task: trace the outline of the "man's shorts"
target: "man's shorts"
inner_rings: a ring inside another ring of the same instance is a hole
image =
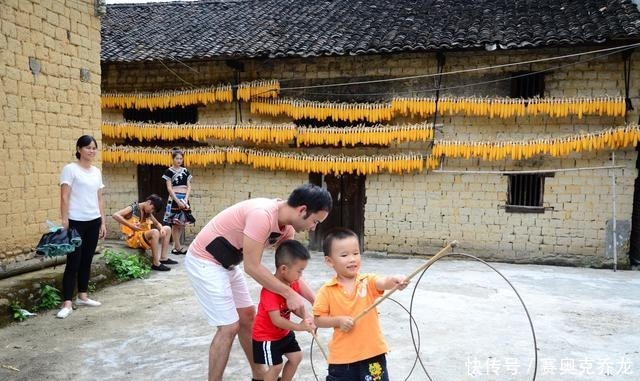
[[[126,245],[131,248],[136,249],[142,249],[146,250],[151,249],[150,243],[145,239],[144,235],[148,230],[142,231],[135,231],[131,236],[126,239]]]
[[[279,365],[283,362],[282,358],[284,354],[296,352],[300,352],[301,350],[293,332],[291,330],[288,335],[281,339],[276,341],[262,341],[252,340],[253,346],[253,358],[255,363],[260,364],[265,364],[269,366]]]
[[[188,251],[184,262],[187,275],[194,290],[196,298],[203,309],[210,325],[215,326],[231,325],[239,321],[238,308],[254,307],[248,288],[244,273],[238,266],[230,270],[224,269],[221,265],[195,257]]]

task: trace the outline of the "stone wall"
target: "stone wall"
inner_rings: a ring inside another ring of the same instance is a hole
[[[76,138],[84,134],[93,134],[100,144],[101,111],[100,106],[100,19],[95,15],[94,0],[66,0],[46,1],[24,0],[3,0],[0,5],[0,123],[2,130],[0,137],[0,149],[4,159],[0,171],[4,180],[0,183],[0,201],[5,206],[0,211],[0,237],[3,242],[0,252],[0,265],[22,260],[30,256],[42,233],[46,231],[44,222],[48,219],[60,221],[60,204],[59,173],[65,164],[74,160]]]
[[[462,250],[490,259],[535,263],[563,263],[598,266],[612,262],[605,249],[606,224],[613,214],[612,181],[608,170],[584,170],[580,171],[559,171],[545,180],[544,203],[548,210],[539,214],[506,213],[507,177],[501,174],[424,172],[405,175],[380,174],[366,176],[365,250],[411,253],[432,253],[450,239],[460,240]],[[442,95],[509,96],[509,81],[501,81],[516,72],[545,70],[545,97],[614,96],[624,95],[623,63],[619,53],[602,57],[589,56],[531,63],[527,65],[444,76]],[[432,74],[436,72],[435,54],[412,53],[378,56],[296,58],[245,61],[241,80],[280,78],[282,87]],[[590,116],[561,118],[541,117],[487,118],[457,115],[437,118],[444,127],[435,134],[437,138],[461,140],[517,140],[592,132],[626,124],[625,118]],[[199,216],[211,216],[228,204],[273,185],[273,194],[284,197],[292,187],[307,180],[307,174],[257,171],[241,166],[194,168],[194,201]],[[233,70],[222,62],[211,61],[169,65],[181,78],[176,77],[160,64],[103,65],[103,91],[151,91],[159,89],[188,87],[183,80],[198,87],[233,81]],[[281,97],[324,100],[366,101],[385,101],[394,96],[433,95],[434,76],[406,80],[345,87],[282,91]],[[541,157],[521,162],[444,159],[443,169],[456,171],[545,170],[607,166],[611,164],[611,152],[573,154],[561,159]],[[475,52],[446,53],[445,72],[530,61],[578,52],[579,50],[548,49],[535,51]],[[615,163],[625,167],[616,171],[616,207],[618,220],[629,221],[631,217],[636,154],[633,148],[616,152]],[[199,123],[232,123],[239,120],[234,104],[219,104],[199,108]],[[314,149],[309,152],[342,153],[379,153],[409,150],[429,153],[425,144],[404,144],[388,148]],[[285,121],[250,114],[247,104],[242,104],[242,122],[276,122]],[[638,87],[640,72],[636,67],[631,72],[631,99],[640,108]],[[123,174],[105,165],[105,177],[118,181]],[[219,198],[216,194],[225,190],[225,185],[235,197]],[[623,241],[617,255],[622,262],[627,258]],[[107,120],[119,121],[118,111],[109,110]],[[399,118],[392,123],[421,122],[417,119]],[[638,121],[636,111],[627,114],[627,121]]]

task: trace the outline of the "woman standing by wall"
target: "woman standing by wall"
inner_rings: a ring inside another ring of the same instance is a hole
[[[78,294],[75,302],[77,306],[89,306],[94,307],[101,306],[100,302],[88,298],[87,291],[89,282],[92,259],[99,239],[103,239],[106,235],[106,230],[103,198],[102,193],[103,185],[101,171],[91,164],[97,155],[97,142],[91,135],[83,135],[77,141],[75,155],[78,161],[65,165],[60,176],[61,192],[61,212],[62,224],[65,229],[76,229],[82,240],[81,246],[77,248],[75,252],[68,254],[63,279],[63,302],[61,310],[57,314],[57,318],[65,318],[72,313],[72,298],[77,281]]]
[[[163,222],[172,228],[173,247],[172,254],[185,255],[187,249],[182,247],[181,238],[185,225],[194,221],[190,211],[189,198],[191,191],[191,182],[192,176],[188,170],[183,166],[184,154],[182,150],[175,148],[172,152],[173,165],[167,169],[162,177],[165,181],[169,195]]]

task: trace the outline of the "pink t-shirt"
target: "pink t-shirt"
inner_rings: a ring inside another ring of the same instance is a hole
[[[208,222],[195,238],[189,247],[189,252],[195,257],[215,263],[211,254],[207,252],[206,246],[219,236],[224,236],[235,248],[242,249],[245,235],[258,242],[263,242],[265,248],[278,246],[282,241],[294,238],[295,231],[292,226],[288,225],[282,227],[278,226],[278,204],[282,201],[279,199],[255,198],[240,202],[225,209]]]

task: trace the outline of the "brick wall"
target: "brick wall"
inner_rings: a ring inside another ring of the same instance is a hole
[[[0,171],[4,180],[0,184],[0,201],[5,206],[0,211],[0,237],[3,242],[0,252],[0,264],[22,260],[29,256],[45,229],[44,223],[47,219],[60,221],[58,175],[65,164],[75,159],[75,141],[81,134],[93,134],[100,144],[100,21],[94,14],[94,0],[59,0],[55,1],[3,0],[0,5],[0,122],[2,129],[0,136],[0,149],[4,158]],[[89,77],[81,79],[80,72],[86,69]],[[30,69],[30,65],[40,67],[36,75]]]
[[[253,197],[279,198],[286,199],[291,191],[299,185],[308,181],[308,175],[300,173],[284,172],[277,173],[261,170],[255,170],[242,166],[220,166],[207,168],[201,167],[188,168],[193,175],[192,186],[191,203],[196,221],[195,225],[187,227],[186,234],[187,238],[191,238],[216,214],[232,204]],[[106,212],[108,216],[130,204],[134,200],[138,200],[136,166],[132,164],[117,165],[107,163],[103,165],[106,186],[104,192],[106,204]],[[112,218],[108,218],[108,235],[112,238],[121,238],[119,225]],[[302,234],[299,238],[306,237]]]
[[[519,262],[567,263],[598,266],[612,261],[605,254],[605,223],[612,218],[611,178],[606,170],[592,171],[560,172],[546,179],[544,205],[554,209],[541,214],[506,213],[503,208],[507,195],[507,177],[499,174],[455,174],[426,172],[406,175],[367,175],[364,240],[366,250],[411,253],[432,253],[450,239],[460,240],[462,250],[487,258]],[[509,96],[509,82],[494,80],[508,77],[515,71],[549,70],[545,77],[545,97],[624,95],[623,64],[619,54],[568,65],[576,59],[566,59],[515,67],[446,76],[442,81],[443,95]],[[435,54],[412,53],[383,56],[296,58],[246,61],[242,80],[279,78],[286,87],[335,82],[431,74],[436,72]],[[553,137],[596,131],[625,124],[624,118],[588,116],[582,119],[568,118],[531,117],[503,119],[460,116],[448,116],[437,120],[445,126],[435,137],[462,140],[487,140],[528,139],[542,136]],[[223,168],[193,169],[198,215],[212,216],[223,207],[273,183],[273,178],[282,180],[273,193],[284,197],[292,187],[307,180],[306,174],[257,171],[241,166]],[[411,91],[434,89],[434,77],[361,86],[282,92],[280,96],[320,100],[381,101]],[[104,65],[103,86],[105,91],[148,91],[164,88],[183,88],[185,84],[161,66],[148,63],[142,65]],[[572,154],[559,160],[545,157],[519,162],[484,162],[480,160],[444,160],[444,169],[464,171],[574,168],[610,165],[610,152]],[[574,50],[549,49],[532,51],[446,53],[445,72],[524,61],[578,52]],[[631,216],[636,153],[630,148],[616,153],[616,164],[625,168],[616,172],[616,203],[618,220],[629,221]],[[233,71],[228,67],[218,62],[189,62],[190,70],[177,63],[170,67],[185,80],[199,87],[232,81]],[[199,108],[199,123],[230,123],[236,120],[235,105],[225,104]],[[308,152],[343,153],[382,153],[407,150],[429,152],[424,144],[395,145],[389,148],[313,149]],[[246,104],[242,105],[242,120],[256,122],[280,122],[285,120],[251,115]],[[631,99],[640,108],[638,87],[640,73],[637,68],[632,70]],[[224,190],[225,185],[235,197],[220,199],[215,194]],[[105,167],[106,177],[124,176]],[[108,120],[118,120],[117,112],[110,111]],[[626,118],[636,122],[638,115],[632,111]],[[626,255],[623,247],[617,254],[623,263]],[[479,86],[455,87],[476,82],[487,82]],[[395,123],[419,121],[400,117]],[[206,194],[198,188],[206,184]]]

